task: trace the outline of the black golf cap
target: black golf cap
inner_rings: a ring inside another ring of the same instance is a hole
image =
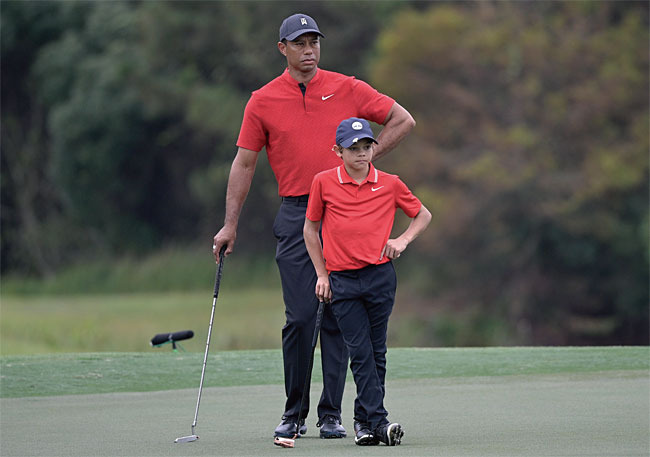
[[[325,36],[321,33],[315,20],[306,14],[298,13],[284,19],[279,30],[279,37],[280,41],[284,40],[293,41],[299,36],[306,33],[315,33],[323,37]]]

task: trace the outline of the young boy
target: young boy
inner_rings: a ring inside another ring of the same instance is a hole
[[[393,307],[396,287],[396,276],[391,260],[399,257],[406,248],[427,226],[431,218],[430,213],[398,177],[376,170],[371,162],[375,140],[368,121],[358,118],[350,118],[341,122],[336,131],[336,144],[332,150],[343,160],[343,165],[317,174],[312,183],[304,228],[305,243],[317,274],[316,294],[321,301],[329,302],[350,353],[350,364],[357,389],[354,411],[355,443],[359,445],[374,445],[380,442],[390,446],[399,445],[404,433],[400,424],[387,421],[388,413],[383,405],[385,391],[387,323]],[[405,232],[395,239],[389,239],[396,210],[399,206],[412,220]],[[322,229],[322,247],[319,235],[320,225]]]

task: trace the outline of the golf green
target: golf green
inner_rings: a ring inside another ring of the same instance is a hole
[[[194,443],[174,444],[174,438],[190,434],[198,389],[13,398],[0,398],[0,455],[5,456],[277,456],[284,453],[297,456],[349,455],[362,456],[388,455],[393,456],[648,456],[650,452],[650,385],[647,368],[609,371],[396,379],[388,375],[386,405],[392,420],[401,422],[405,430],[403,445],[394,448],[355,446],[351,435],[341,440],[319,440],[313,414],[308,419],[308,435],[296,441],[295,449],[283,449],[273,445],[271,433],[280,420],[284,398],[283,387],[277,383],[204,388],[196,432],[201,438]],[[343,425],[352,432],[352,409],[355,387],[348,381],[344,398]],[[314,382],[310,400],[316,403],[322,385]]]

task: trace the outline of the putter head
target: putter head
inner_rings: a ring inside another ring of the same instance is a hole
[[[186,436],[178,438],[173,442],[175,443],[181,443],[192,442],[197,440],[200,438],[196,435],[188,435],[190,436]]]
[[[279,437],[275,437],[274,440],[274,444],[281,447],[286,448],[294,448],[295,446],[295,439]]]

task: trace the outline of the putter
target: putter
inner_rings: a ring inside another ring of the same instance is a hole
[[[174,442],[178,443],[194,442],[200,438],[195,433],[201,397],[208,354],[215,311],[216,300],[217,300],[219,288],[222,273],[224,258],[224,252],[227,246],[223,246],[220,251],[219,256],[219,262],[216,274],[215,281],[211,314],[204,357],[200,382],[194,418],[191,428],[191,435],[177,438]]]
[[[313,367],[314,357],[315,350],[321,326],[324,307],[324,301],[319,301],[314,332],[312,342],[311,353],[308,370],[306,375],[300,404],[300,408],[296,426],[295,436],[292,438],[274,437],[274,444],[286,448],[295,448],[295,441],[299,435],[300,422],[302,418],[302,412],[310,381]]]

